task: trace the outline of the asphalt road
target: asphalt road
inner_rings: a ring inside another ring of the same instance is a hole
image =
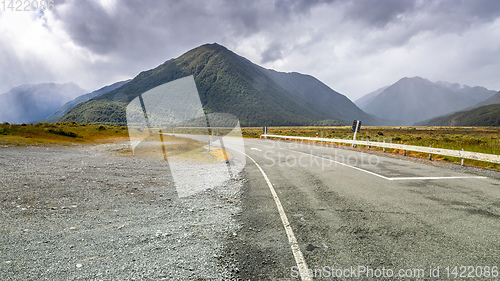
[[[246,178],[242,198],[241,231],[227,247],[227,258],[235,261],[238,267],[237,276],[242,279],[300,280],[298,260],[286,228],[288,222],[307,270],[301,279],[341,279],[432,280],[444,280],[464,277],[479,280],[498,280],[498,269],[500,262],[500,180],[405,160],[342,149],[270,140],[245,139],[245,152],[253,161],[248,160],[242,176]],[[278,200],[272,196],[272,188],[276,193]],[[283,215],[278,211],[281,204]]]

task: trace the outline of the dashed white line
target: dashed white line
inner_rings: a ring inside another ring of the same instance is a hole
[[[257,148],[252,147],[251,150],[261,151],[263,151]]]

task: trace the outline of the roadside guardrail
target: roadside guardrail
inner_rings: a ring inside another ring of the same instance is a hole
[[[266,134],[262,134],[260,138],[271,138],[308,141],[331,143],[340,143],[351,144],[370,147],[376,147],[403,150],[405,156],[407,151],[411,151],[425,153],[429,153],[429,158],[430,160],[433,154],[460,158],[462,159],[461,163],[463,166],[464,159],[469,159],[494,163],[500,163],[500,155],[482,153],[460,150],[444,149],[440,148],[426,147],[410,145],[381,142],[377,142],[366,140],[359,140],[337,139],[331,138],[309,137],[289,136]]]

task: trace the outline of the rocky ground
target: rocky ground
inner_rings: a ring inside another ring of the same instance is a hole
[[[232,279],[237,270],[231,260],[223,257],[227,241],[237,235],[239,229],[238,216],[240,212],[240,192],[243,182],[239,177],[234,177],[212,188],[188,197],[179,198],[170,174],[167,163],[127,156],[119,152],[128,144],[66,147],[0,147],[0,280],[222,280]],[[210,175],[210,165],[206,165],[203,170]]]

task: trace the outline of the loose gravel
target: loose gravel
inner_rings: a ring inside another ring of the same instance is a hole
[[[236,176],[191,196],[179,198],[166,162],[161,162],[122,155],[120,151],[129,147],[127,143],[107,145],[70,147],[58,147],[0,148],[0,280],[224,280],[233,279],[235,265],[223,257],[226,241],[237,233],[240,227],[235,218],[240,214],[240,192],[243,181]],[[204,173],[210,174],[210,165],[203,165]],[[213,171],[214,178],[219,173],[216,167]]]

